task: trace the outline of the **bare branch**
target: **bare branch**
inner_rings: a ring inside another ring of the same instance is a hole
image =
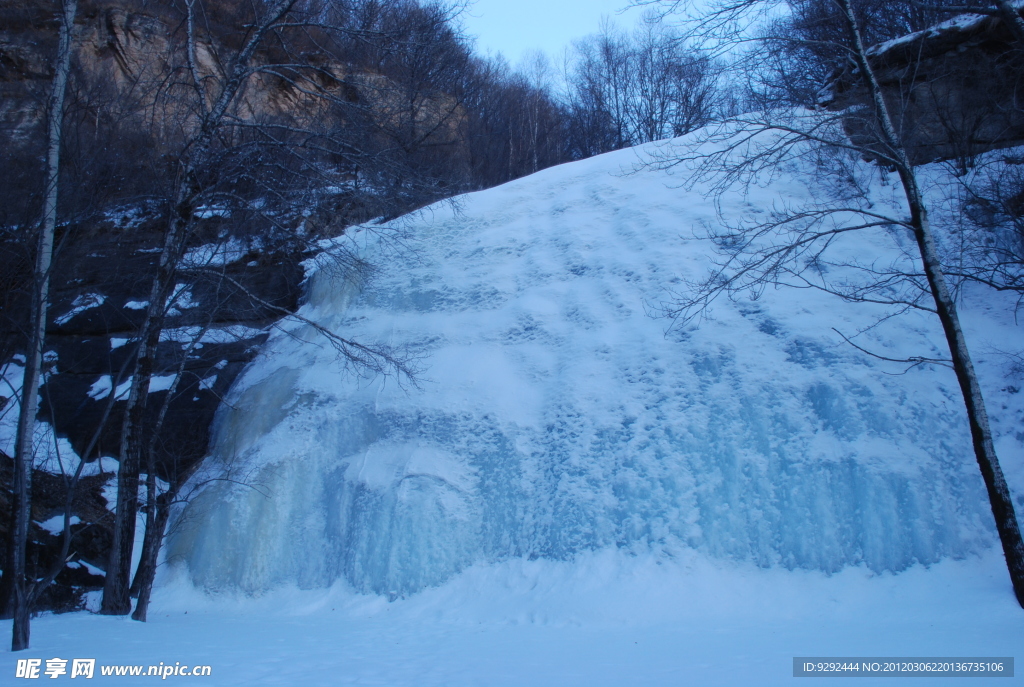
[[[858,345],[852,341],[837,329],[832,328],[845,342],[860,351],[874,358],[888,362],[911,364],[902,374],[919,365],[924,364],[938,364],[947,367],[952,368],[952,360],[948,359],[939,359],[917,356],[901,359],[887,357],[872,352]]]

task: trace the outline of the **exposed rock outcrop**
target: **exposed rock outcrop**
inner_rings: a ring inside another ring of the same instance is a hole
[[[153,264],[158,254],[161,236],[161,220],[139,221],[130,211],[80,228],[68,237],[57,257],[47,337],[48,372],[41,390],[40,420],[52,426],[57,437],[66,438],[77,455],[94,464],[77,489],[72,511],[77,520],[70,564],[41,603],[47,608],[71,610],[79,606],[81,593],[102,586],[102,578],[86,571],[105,568],[113,517],[99,492],[113,485],[123,417],[124,398],[136,336],[142,321]],[[280,311],[259,302],[292,311],[297,305],[303,272],[300,262],[306,256],[283,247],[254,249],[235,239],[217,237],[220,218],[214,216],[202,221],[209,241],[191,251],[191,261],[206,263],[230,279],[206,278],[199,272],[184,273],[177,286],[178,298],[170,311],[160,346],[147,410],[151,426],[164,403],[170,403],[156,447],[157,476],[167,483],[189,470],[206,455],[212,420],[224,394],[266,338],[269,326],[280,318]],[[63,509],[64,479],[50,472],[36,470],[33,519],[39,522],[57,516]],[[58,537],[35,525],[30,560],[42,572],[60,549]],[[0,533],[7,529],[10,510],[10,468],[0,469]],[[172,397],[168,398],[170,381],[180,370],[184,372]],[[17,337],[17,332],[6,331],[0,336]]]
[[[998,17],[963,15],[928,29],[869,48],[869,59],[914,165],[949,159],[965,161],[985,151],[1024,144],[1024,46],[1019,45],[1010,31]],[[846,111],[844,123],[847,133],[856,144],[870,151],[878,140],[871,123],[869,94],[862,83],[856,65],[850,61],[837,70],[822,95],[821,104],[835,111]]]
[[[116,105],[117,112],[141,119],[138,125],[155,128],[155,142],[166,142],[197,122],[187,100],[173,98],[175,89],[192,88],[192,75],[187,72],[185,17],[175,5],[141,0],[80,0],[74,40],[75,89],[88,96],[92,110]],[[361,104],[359,110],[385,129],[411,128],[430,133],[431,140],[458,138],[464,114],[454,99],[436,92],[420,91],[410,96],[408,90],[385,75],[356,66],[341,57],[328,55],[312,40],[301,55],[260,53],[255,64],[302,63],[315,66],[297,78],[294,69],[273,69],[253,74],[246,82],[231,114],[243,121],[263,121],[286,114],[322,126],[331,124],[327,100],[314,94],[318,89],[334,99]],[[0,9],[0,128],[13,144],[29,144],[43,124],[50,73],[49,56],[56,40],[55,5],[51,0],[21,0]],[[213,101],[230,65],[231,51],[244,31],[226,24],[232,13],[228,2],[219,17],[204,17],[203,28],[194,39],[195,76],[203,85],[209,103]]]

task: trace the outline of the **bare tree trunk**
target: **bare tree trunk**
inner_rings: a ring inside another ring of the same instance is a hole
[[[203,326],[183,353],[181,362],[171,385],[167,391],[149,440],[147,455],[147,475],[146,526],[140,562],[129,591],[130,596],[138,598],[136,610],[132,617],[137,620],[145,621],[150,591],[155,574],[156,563],[166,524],[170,502],[168,502],[161,522],[159,514],[160,502],[156,493],[157,489],[156,474],[156,450],[157,442],[173,397],[180,383],[190,356],[206,333],[208,326]],[[173,479],[171,503],[183,480],[178,476]]]
[[[146,544],[137,575],[138,587],[138,600],[132,618],[137,621],[146,622],[147,614],[160,551],[171,508],[181,487],[187,479],[186,475],[171,486],[169,490],[155,499],[154,508],[154,520],[152,525],[147,520],[146,537]]]
[[[136,578],[138,600],[131,618],[141,622],[146,622],[151,593],[160,549],[170,509],[169,504],[159,503],[154,506],[154,521],[147,520],[145,545]]]
[[[48,112],[48,146],[46,162],[46,184],[41,228],[34,275],[36,282],[32,300],[32,318],[17,433],[13,493],[13,558],[10,562],[14,594],[13,615],[12,652],[28,648],[30,635],[30,615],[29,590],[26,575],[27,544],[31,519],[31,488],[34,451],[33,440],[35,420],[38,408],[38,393],[44,349],[49,286],[57,211],[60,154],[65,93],[69,73],[77,0],[63,0],[59,40]]]
[[[176,212],[168,227],[157,273],[152,285],[146,319],[144,323],[122,427],[115,522],[112,542],[105,580],[101,614],[126,615],[131,611],[130,585],[132,556],[135,536],[142,448],[149,384],[153,372],[156,351],[162,329],[165,308],[173,282],[183,224]]]
[[[962,392],[969,421],[975,456],[983,476],[1014,591],[1019,604],[1024,608],[1024,546],[1008,486],[1002,473],[995,451],[989,422],[981,391],[958,316],[955,303],[949,292],[931,230],[926,208],[912,167],[898,138],[881,89],[869,64],[857,22],[849,0],[838,0],[843,11],[854,42],[855,57],[873,101],[876,122],[888,157],[895,162],[911,212],[911,221],[924,269],[950,351],[956,376]]]

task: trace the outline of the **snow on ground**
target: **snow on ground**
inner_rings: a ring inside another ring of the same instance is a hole
[[[715,686],[830,685],[832,678],[792,678],[792,659],[798,656],[1021,657],[1024,643],[1024,612],[1014,604],[998,554],[878,576],[856,567],[831,576],[812,571],[765,570],[749,565],[713,561],[688,551],[671,560],[603,551],[580,556],[574,563],[520,560],[472,567],[447,584],[392,603],[373,595],[357,595],[341,583],[331,590],[278,589],[260,598],[208,597],[180,580],[166,582],[157,594],[147,623],[82,613],[36,619],[30,651],[0,654],[0,676],[14,676],[16,658],[96,658],[99,665],[210,665],[210,678],[168,677],[167,684],[320,686],[334,685],[530,687]],[[870,685],[934,685],[1015,684],[1015,680],[871,678]],[[159,678],[100,677],[90,683],[105,685],[157,683]]]
[[[885,313],[878,307],[850,305],[813,291],[784,289],[717,305],[712,321],[666,333],[667,321],[648,317],[684,279],[700,277],[708,266],[707,245],[692,234],[717,219],[706,187],[679,189],[681,178],[652,168],[630,175],[638,153],[622,151],[557,168],[420,213],[383,234],[369,227],[347,238],[382,268],[361,291],[323,267],[313,275],[302,314],[361,342],[385,341],[423,356],[419,389],[353,376],[307,326],[278,331],[239,381],[220,417],[207,475],[249,483],[216,482],[190,505],[167,547],[176,563],[163,567],[148,624],[78,613],[36,620],[31,651],[0,657],[0,674],[13,674],[15,658],[96,658],[100,664],[208,664],[211,684],[518,685],[789,685],[794,656],[1013,657],[1024,642],[1024,613],[1012,599],[951,372],[936,365],[911,370],[864,356],[830,329],[854,336]],[[1007,382],[1007,352],[1020,347],[1009,298],[968,289],[962,304],[1009,478],[1024,485],[1024,397]],[[858,344],[893,358],[942,355],[941,331],[929,315],[916,313],[885,321],[857,336]],[[761,216],[775,204],[807,199],[805,183],[785,175],[722,200],[731,218]],[[841,243],[845,260],[898,262],[907,237],[880,229]],[[880,183],[872,192],[882,208],[897,191]]]

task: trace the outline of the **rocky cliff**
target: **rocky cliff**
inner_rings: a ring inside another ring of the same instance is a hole
[[[153,263],[160,250],[161,227],[158,221],[136,221],[133,216],[112,214],[109,219],[78,228],[59,251],[48,328],[47,359],[50,365],[41,391],[41,418],[77,455],[94,464],[75,498],[76,535],[73,562],[81,561],[100,569],[105,568],[105,543],[109,541],[110,511],[94,504],[105,503],[104,491],[117,464],[108,458],[119,455],[123,402],[137,333],[143,318]],[[244,366],[252,359],[280,312],[269,306],[295,309],[300,292],[302,256],[286,249],[257,249],[229,240],[213,240],[192,251],[193,258],[212,263],[231,280],[207,278],[196,272],[182,274],[158,352],[148,409],[152,424],[165,402],[169,404],[156,447],[158,477],[167,482],[204,458],[212,421],[221,399]],[[41,523],[64,512],[57,471],[52,460],[36,482],[35,519]],[[39,565],[59,549],[56,538],[36,527]],[[52,439],[44,435],[40,453],[53,454]],[[6,531],[9,509],[1,504],[0,531]],[[170,381],[181,371],[182,377],[172,396],[168,398]],[[217,217],[207,219],[205,228],[216,237]],[[60,603],[74,606],[73,598],[65,594]],[[65,454],[59,458],[73,467],[75,459]],[[5,331],[5,338],[17,337],[17,332]],[[18,368],[18,358],[9,364]]]
[[[211,103],[232,64],[233,51],[245,36],[244,12],[235,1],[208,7],[193,38],[191,67],[186,54],[189,39],[183,5],[142,0],[80,0],[75,29],[72,91],[99,118],[109,111],[138,120],[138,128],[154,129],[154,143],[165,144],[196,120],[187,100],[174,98],[174,92],[199,82]],[[423,83],[405,84],[380,71],[385,68],[356,49],[349,54],[319,43],[315,30],[310,28],[307,42],[283,50],[270,45],[256,56],[254,74],[246,82],[230,113],[241,121],[263,122],[285,115],[304,123],[345,125],[345,115],[327,107],[331,100],[356,104],[353,110],[370,117],[377,129],[411,129],[435,143],[457,139],[465,114],[454,98]],[[56,32],[56,4],[49,0],[20,0],[0,6],[0,130],[11,144],[26,145],[37,139],[44,119]],[[310,65],[301,74],[294,69],[295,64]]]
[[[958,160],[965,165],[975,155],[998,148],[1024,144],[1024,80],[1024,51],[1000,18],[975,15],[963,15],[933,27],[869,48],[869,59],[914,165],[939,160]],[[868,117],[857,116],[858,111],[870,107],[869,95],[861,82],[856,65],[850,62],[839,67],[823,94],[821,104],[833,110],[846,112],[844,123],[847,133],[858,145],[870,150],[877,138]]]

